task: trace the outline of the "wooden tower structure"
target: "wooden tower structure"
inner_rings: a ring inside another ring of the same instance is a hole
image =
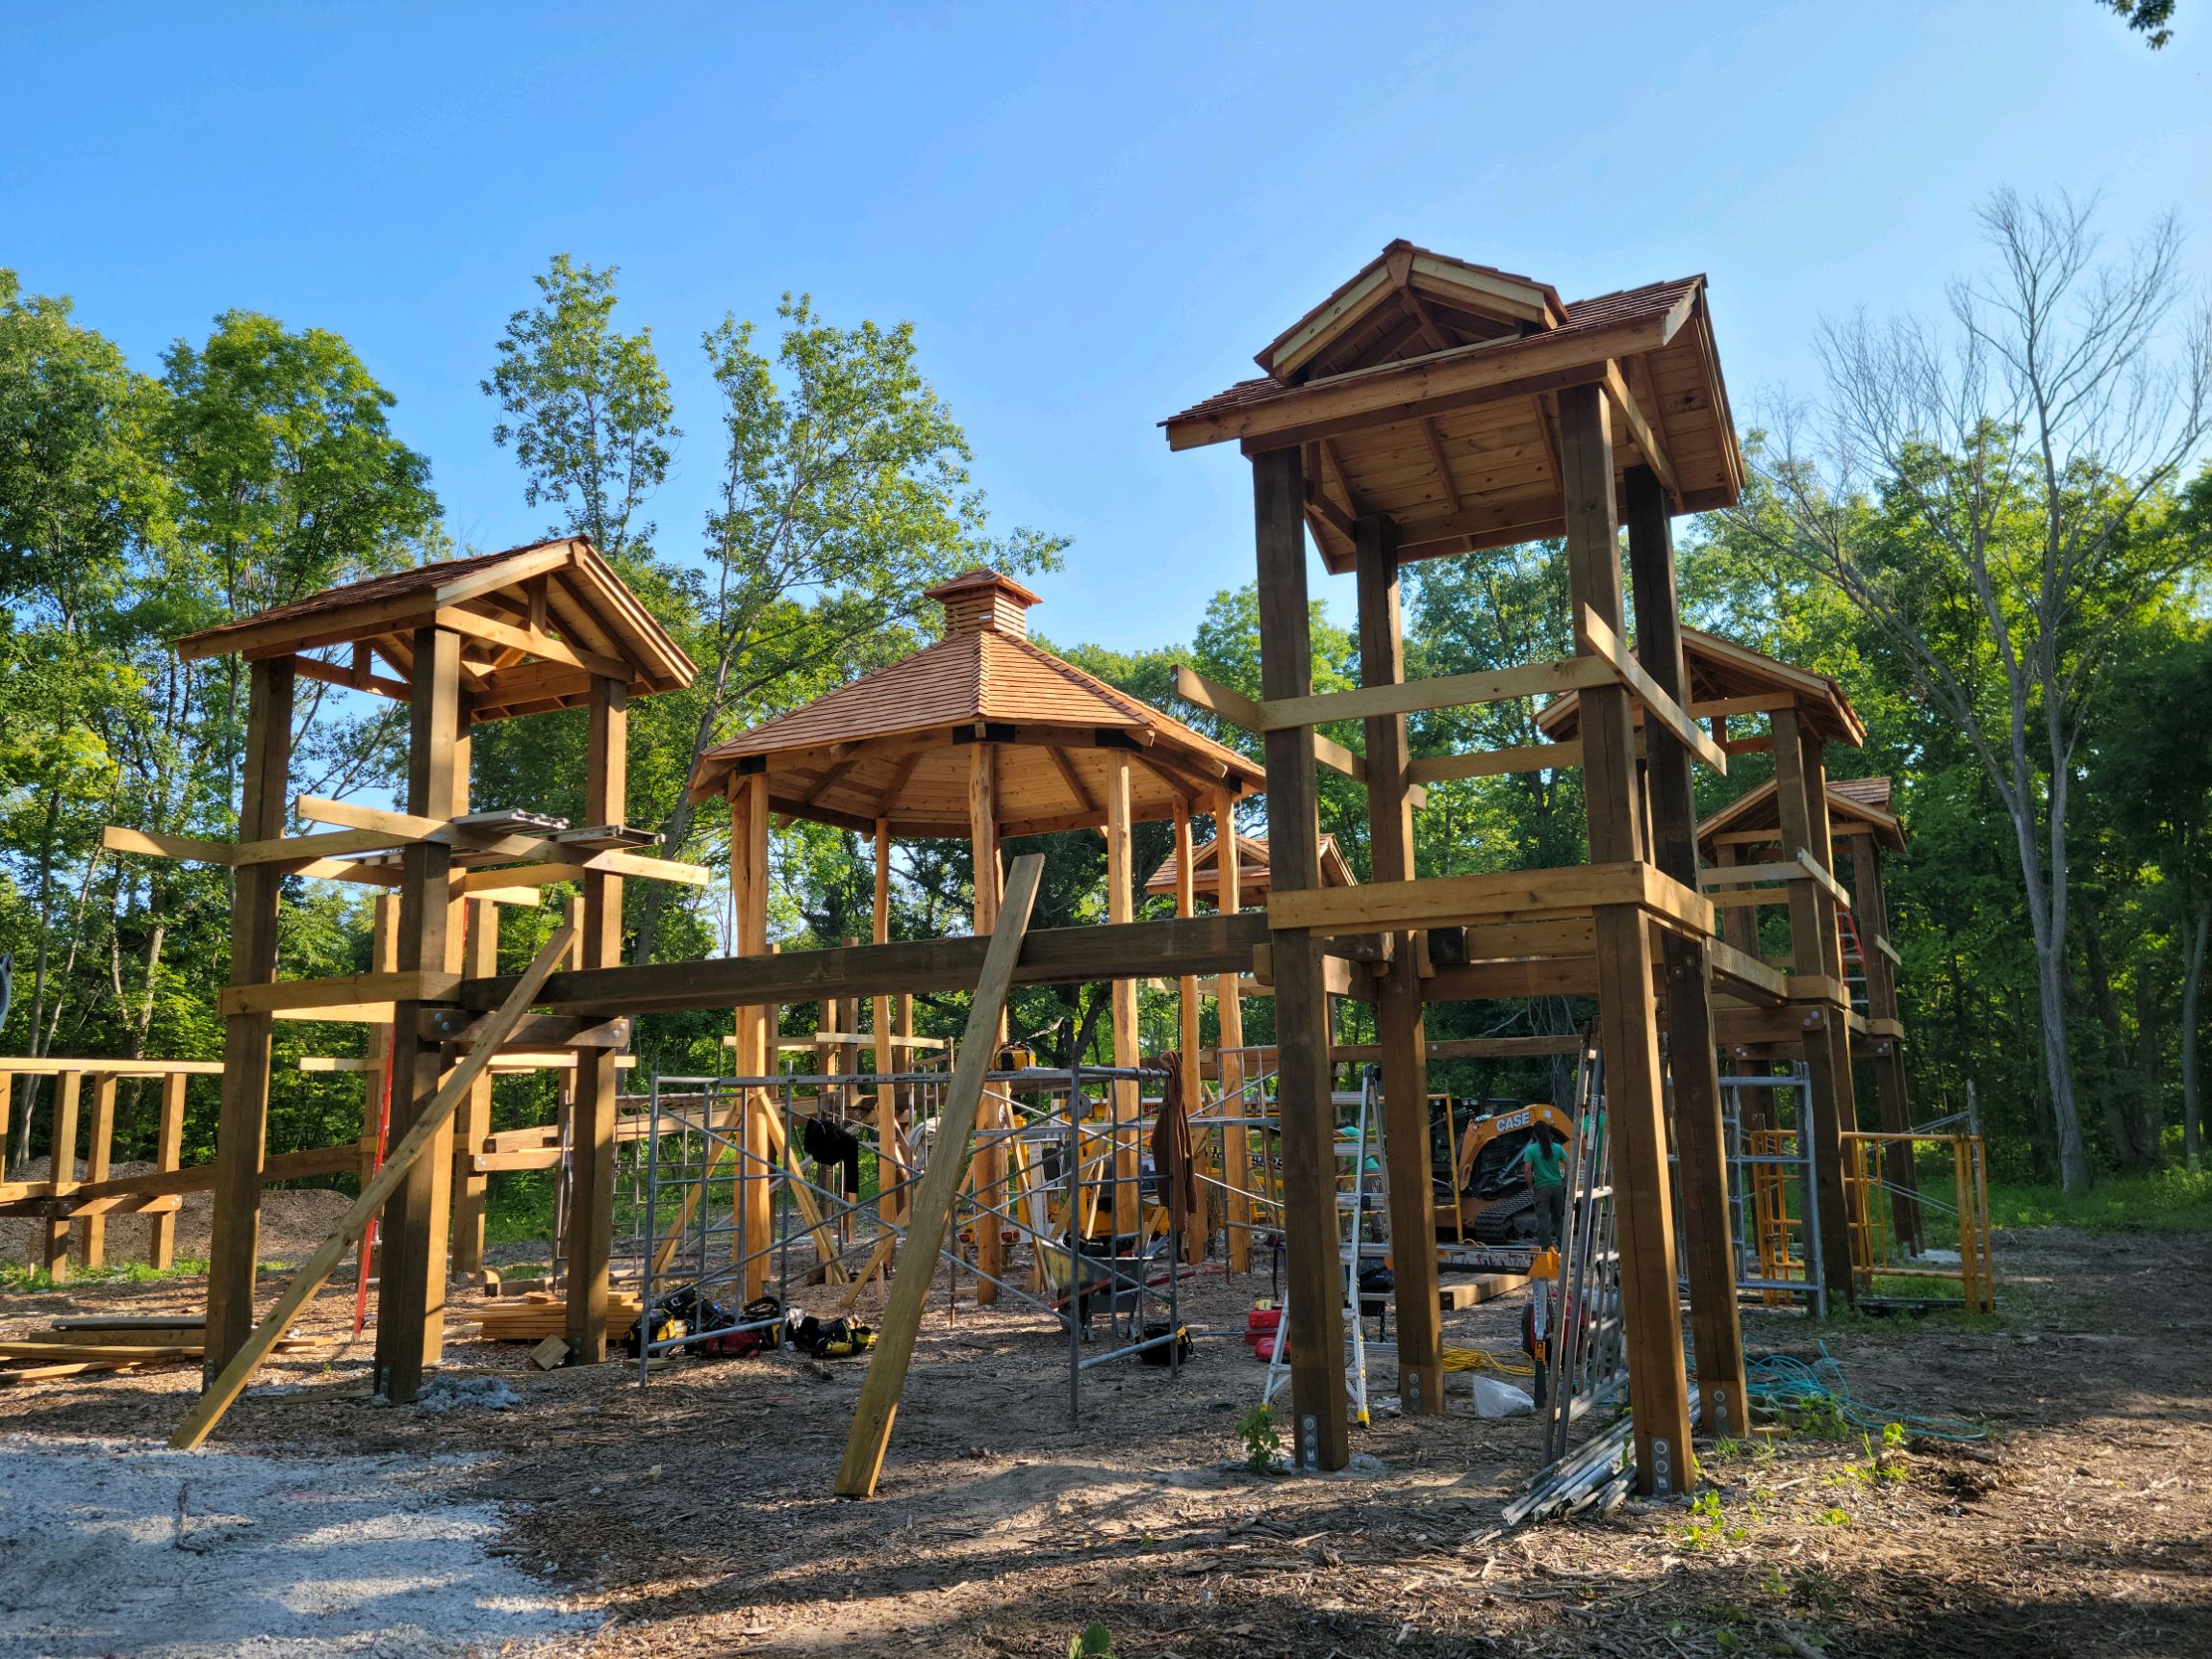
[[[1884,1134],[1904,1135],[1913,1127],[1903,1061],[1904,1035],[1896,976],[1900,960],[1892,941],[1882,857],[1906,850],[1905,829],[1893,807],[1890,778],[1825,780],[1818,809],[1825,813],[1830,844],[1850,858],[1837,874],[1846,879],[1848,903],[1841,967],[1850,1058],[1871,1074],[1879,1125]],[[1800,820],[1809,829],[1816,814],[1803,767],[1792,780],[1778,765],[1777,774],[1708,818],[1698,828],[1701,854],[1724,873],[1777,857],[1790,860],[1798,851],[1791,831]],[[1897,1226],[1917,1248],[1921,1239],[1911,1147],[1901,1141],[1887,1145],[1885,1178],[1894,1190]],[[1756,1028],[1730,1033],[1724,1023],[1722,1042],[1741,1058],[1789,1058],[1790,1044],[1767,1041]],[[1725,924],[1737,948],[1755,952],[1758,941],[1754,908],[1730,908]],[[1866,1005],[1863,1012],[1851,1002],[1849,974],[1858,968]],[[1836,905],[1836,895],[1816,883],[1813,903]],[[1808,797],[1802,809],[1785,804],[1791,791]],[[1753,889],[1762,904],[1778,902],[1773,889]],[[1855,1113],[1840,1112],[1844,1129],[1855,1127]],[[1796,909],[1792,904],[1792,937],[1794,950]]]
[[[891,843],[900,838],[968,839],[974,853],[976,935],[994,931],[1003,894],[1002,840],[1088,828],[1106,836],[1108,922],[1131,923],[1136,899],[1131,834],[1134,822],[1173,819],[1178,850],[1188,859],[1195,814],[1231,824],[1235,802],[1261,787],[1264,774],[1243,756],[1054,655],[1029,639],[1028,613],[1038,596],[1001,573],[974,568],[928,592],[944,608],[944,637],[928,647],[708,750],[690,782],[695,801],[725,794],[732,809],[737,956],[767,952],[767,848],[771,815],[811,819],[870,835],[876,855],[874,942],[890,943]],[[1115,1085],[1116,1149],[1115,1231],[1137,1231],[1137,1085]],[[1137,982],[1118,976],[1112,991],[1114,1064],[1132,1068],[1138,1060]],[[753,1077],[770,1071],[766,1008],[749,1005],[737,1012],[737,1073]],[[977,1197],[1003,1203],[1004,1153],[989,1144],[978,1153]],[[1184,976],[1185,1098],[1196,1099],[1195,976]],[[889,994],[874,999],[878,1069],[895,1070]],[[979,1266],[996,1276],[1004,1265],[997,1228],[978,1228]],[[878,1092],[876,1109],[879,1147],[899,1144],[891,1093]],[[765,1124],[748,1128],[765,1167]],[[766,1184],[753,1201],[766,1238]],[[995,1298],[989,1278],[979,1282],[979,1299]],[[1187,893],[1178,914],[1195,914]]]
[[[1686,628],[1681,631],[1692,718],[1708,719],[1729,753],[1772,753],[1776,778],[1747,793],[1743,802],[1764,801],[1774,829],[1760,841],[1729,841],[1698,830],[1702,885],[1720,915],[1721,939],[1708,949],[1731,968],[1736,983],[1716,1000],[1716,1038],[1734,1055],[1767,1052],[1808,1063],[1824,1280],[1845,1300],[1852,1295],[1842,1136],[1856,1128],[1852,1044],[1866,1035],[1864,1017],[1851,1008],[1843,953],[1849,894],[1834,877],[1834,838],[1822,790],[1827,746],[1862,747],[1866,729],[1838,681],[1706,632]],[[1580,696],[1569,693],[1540,713],[1538,726],[1557,741],[1577,741],[1581,718]],[[1789,955],[1769,963],[1760,950],[1757,917],[1765,906],[1787,907]],[[1764,845],[1776,852],[1772,859],[1745,857],[1746,849]]]
[[[1669,519],[1736,500],[1743,474],[1700,276],[1565,303],[1549,285],[1395,242],[1257,354],[1261,372],[1163,422],[1173,449],[1234,442],[1253,467],[1264,701],[1219,696],[1190,675],[1185,687],[1265,736],[1280,1102],[1289,1230],[1293,1430],[1304,1466],[1340,1468],[1349,1453],[1334,1230],[1329,1063],[1320,952],[1348,935],[1375,936],[1389,951],[1378,1009],[1393,1237],[1434,1237],[1423,1021],[1425,1002],[1570,989],[1595,994],[1603,1022],[1637,1455],[1642,1490],[1672,1493],[1688,1483],[1690,1424],[1659,1042],[1662,975],[1673,1055],[1673,1104],[1706,1421],[1741,1433],[1743,1376],[1729,1257],[1712,991],[1737,980],[1711,950],[1715,910],[1699,891],[1691,764],[1726,768],[1725,753],[1690,718]],[[1564,539],[1575,654],[1490,673],[1405,681],[1399,595],[1403,564],[1547,538]],[[1579,764],[1587,800],[1589,864],[1491,876],[1418,879],[1412,863],[1412,787],[1427,779]],[[1579,743],[1412,761],[1405,738],[1409,712],[1580,690]],[[1355,575],[1363,688],[1317,696],[1311,688],[1307,538],[1329,571]],[[1315,762],[1365,775],[1374,880],[1362,888],[1319,888]],[[1443,1404],[1433,1256],[1400,1253],[1401,1393],[1408,1410],[1434,1413]],[[1466,966],[1422,976],[1417,932],[1463,926]],[[1315,743],[1318,724],[1362,721],[1362,757]],[[1628,652],[1619,532],[1625,521],[1640,658]],[[1635,720],[1642,711],[1649,800],[1638,782]]]
[[[628,699],[688,685],[696,668],[587,541],[566,538],[373,577],[190,635],[175,648],[184,659],[244,658],[247,727],[236,845],[112,829],[108,844],[122,850],[226,863],[235,869],[233,942],[215,1174],[205,1364],[212,1382],[253,1332],[260,1189],[265,1181],[271,1021],[280,1014],[389,1028],[393,1136],[401,1137],[437,1092],[451,1052],[470,1048],[473,1020],[454,1000],[462,981],[496,976],[496,895],[534,900],[543,883],[582,881],[581,966],[611,967],[620,960],[622,891],[625,876],[703,883],[705,872],[639,854],[657,837],[623,828]],[[571,1212],[570,1339],[579,1360],[604,1354],[617,1057],[627,1024],[573,1014],[523,1028],[528,1048],[577,1053],[573,1124],[575,1188]],[[389,1398],[410,1400],[441,1350],[455,1161],[449,1130],[433,1154],[415,1162],[384,1211],[375,1378]],[[411,710],[404,812],[289,797],[295,690],[303,678],[394,699]],[[477,725],[569,707],[587,710],[586,829],[547,828],[525,812],[470,810],[470,734]],[[370,973],[322,981],[280,981],[277,920],[283,880],[292,874],[369,883],[397,892]],[[287,836],[292,815],[343,827],[332,832]]]

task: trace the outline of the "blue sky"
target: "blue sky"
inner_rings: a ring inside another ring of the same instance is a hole
[[[1154,422],[1250,370],[1250,355],[1395,235],[1547,280],[1569,296],[1704,270],[1739,416],[1818,381],[1811,337],[1822,315],[1940,305],[1944,280],[1974,259],[1972,208],[1993,188],[2102,190],[2116,238],[2172,207],[2191,225],[2190,265],[2212,273],[2212,0],[2182,0],[2175,43],[2154,55],[2092,0],[1762,4],[783,7],[0,5],[0,260],[154,369],[162,345],[234,306],[343,332],[398,399],[397,430],[429,456],[453,532],[491,548],[539,532],[478,385],[502,324],[552,252],[620,267],[628,325],[651,322],[689,435],[653,511],[664,552],[693,549],[714,477],[714,409],[696,340],[726,311],[768,320],[783,289],[806,289],[832,320],[912,319],[928,373],[968,429],[996,520],[1070,533],[1077,543],[1035,623],[1054,638],[1134,647],[1185,638],[1210,593],[1250,579],[1249,474],[1227,449],[1171,456]]]

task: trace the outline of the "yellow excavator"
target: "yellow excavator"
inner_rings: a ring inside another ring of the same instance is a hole
[[[1442,1095],[1431,1097],[1432,1161],[1436,1175],[1436,1217],[1439,1238],[1488,1245],[1526,1248],[1538,1241],[1534,1195],[1521,1171],[1520,1156],[1541,1126],[1554,1132],[1564,1145],[1571,1136],[1572,1123],[1568,1113],[1549,1104],[1492,1099],[1459,1102]]]

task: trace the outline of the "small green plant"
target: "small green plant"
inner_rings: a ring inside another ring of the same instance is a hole
[[[1851,1517],[1847,1512],[1840,1507],[1831,1506],[1820,1514],[1818,1519],[1820,1524],[1832,1526],[1842,1526],[1850,1524]]]
[[[1266,1403],[1255,1406],[1239,1422],[1237,1432],[1244,1445],[1246,1468],[1258,1473],[1272,1473],[1280,1468],[1282,1441],[1272,1410]]]
[[[1745,1528],[1727,1525],[1722,1511],[1719,1492],[1710,1489],[1699,1493],[1691,1503],[1691,1519],[1677,1530],[1676,1536],[1691,1550],[1706,1550],[1718,1544],[1741,1542],[1745,1535]]]
[[[1071,1641],[1068,1652],[1069,1659],[1113,1659],[1110,1635],[1104,1623],[1092,1622]]]
[[[1823,1395],[1804,1400],[1790,1410],[1790,1423],[1794,1437],[1813,1441],[1847,1441],[1852,1436],[1852,1429],[1835,1399]]]

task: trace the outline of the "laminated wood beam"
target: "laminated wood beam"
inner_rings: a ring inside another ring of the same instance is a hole
[[[1543,696],[1618,682],[1621,676],[1608,660],[1580,656],[1476,673],[1438,676],[1359,689],[1269,700],[1255,706],[1262,733],[1309,726]]]
[[[928,1292],[933,1278],[977,1121],[986,1075],[997,1054],[997,1032],[1004,1015],[1023,935],[1035,902],[1043,867],[1043,856],[1031,854],[1015,859],[1007,880],[940,1112],[936,1150],[923,1172],[880,1330],[860,1393],[835,1490],[840,1496],[862,1498],[874,1494],[910,1365]]]
[[[1512,747],[1462,754],[1415,758],[1408,766],[1408,778],[1422,783],[1577,767],[1582,764],[1582,747],[1578,739],[1562,742]]]
[[[1666,932],[1658,941],[1665,991],[1667,1051],[1683,1257],[1687,1268],[1702,1423],[1712,1436],[1741,1436],[1750,1432],[1742,1335],[1738,1312],[1725,1143],[1712,1008],[1711,940]],[[1640,659],[1660,692],[1678,702],[1688,697],[1676,578],[1665,486],[1672,481],[1654,467],[1635,467],[1625,476],[1628,538]],[[1693,888],[1699,880],[1695,806],[1690,754],[1678,745],[1654,742],[1645,767],[1653,858],[1664,873]]]
[[[306,1304],[313,1298],[374,1216],[434,1143],[489,1057],[488,1046],[467,1057],[435,1094],[340,1222],[278,1297],[268,1315],[250,1331],[170,1438],[172,1448],[190,1450],[201,1445]],[[566,925],[548,939],[498,1011],[510,1026],[521,1019],[573,935]]]
[[[254,1286],[258,1263],[259,1199],[265,1152],[272,1022],[267,1012],[241,1011],[225,1015],[222,1082],[216,1138],[206,1323],[205,1372],[211,1380],[242,1345],[253,1329]],[[270,838],[284,827],[295,676],[288,661],[278,660],[250,664],[247,732],[243,757],[239,831],[245,838]],[[277,911],[283,875],[271,865],[240,869],[233,886],[230,987],[263,985],[273,979],[277,957]]]
[[[596,1049],[573,1076],[572,1194],[568,1222],[568,1289],[565,1334],[572,1365],[602,1362],[606,1351],[615,1173],[613,1134],[620,1080],[613,1052]],[[587,776],[583,812],[596,823],[623,823],[626,802],[628,689],[623,678],[593,677],[587,710]],[[604,866],[585,875],[578,956],[583,967],[606,971],[621,959],[623,876]]]
[[[1711,932],[1714,918],[1712,902],[1640,860],[1580,866],[1460,876],[1269,894],[1269,926],[1305,929],[1322,934],[1368,932],[1399,926],[1441,927],[1502,920],[1584,917],[1600,905],[1636,905],[1669,926],[1700,933]]]
[[[1286,1313],[1295,1461],[1307,1471],[1339,1470],[1349,1460],[1343,1317],[1344,1289],[1337,1236],[1334,1103],[1328,1053],[1329,1018],[1320,956],[1310,933],[1269,917],[1278,1058],[1277,1107],[1286,1253]],[[1271,702],[1304,698],[1311,689],[1311,651],[1300,457],[1295,448],[1280,448],[1253,457],[1262,692]],[[1284,895],[1319,888],[1317,798],[1311,734],[1282,727],[1264,733],[1272,894]]]
[[[1594,911],[1597,972],[1620,1261],[1620,1291],[1640,1493],[1665,1496],[1686,1489],[1692,1480],[1687,1378],[1676,1289],[1677,1269],[1650,934],[1644,911],[1629,905],[1598,904]],[[1609,407],[1596,386],[1584,386],[1560,394],[1563,492],[1568,521],[1566,558],[1578,650],[1595,654],[1625,628]],[[1587,690],[1581,702],[1586,816],[1591,858],[1598,864],[1646,857],[1640,813],[1630,692],[1619,683]],[[1652,872],[1705,909],[1700,934],[1711,932],[1711,909],[1671,878]]]
[[[1384,938],[1394,947],[1376,990],[1387,1196],[1399,1322],[1399,1391],[1402,1408],[1411,1416],[1435,1415],[1445,1409],[1437,1256],[1427,1245],[1436,1236],[1423,1003],[1414,933],[1409,929]],[[1404,650],[1395,530],[1387,518],[1360,519],[1355,545],[1361,678],[1370,689],[1403,682]],[[1403,713],[1369,717],[1363,734],[1369,770],[1368,807],[1372,875],[1377,882],[1411,881],[1415,874],[1412,808],[1407,797],[1408,730]]]
[[[988,947],[982,938],[956,937],[683,962],[644,964],[555,974],[540,1002],[548,1008],[629,1013],[812,1002],[826,997],[953,991],[974,983]],[[1253,949],[1268,940],[1267,917],[1254,912],[1029,932],[1015,972],[1015,983],[1055,984],[1240,971],[1250,966]],[[450,1000],[470,1009],[497,1007],[512,980],[464,980]]]

